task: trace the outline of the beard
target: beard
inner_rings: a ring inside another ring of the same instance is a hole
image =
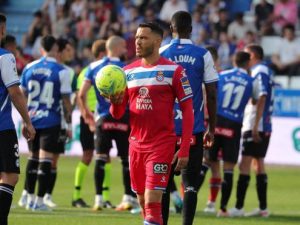
[[[153,54],[154,48],[154,44],[151,45],[147,47],[142,48],[142,52],[141,50],[140,53],[137,53],[137,56],[141,58],[145,58]]]

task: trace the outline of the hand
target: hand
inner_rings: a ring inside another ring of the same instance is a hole
[[[123,100],[125,93],[124,91],[117,93],[113,95],[109,96],[109,98],[111,102],[111,103],[116,104],[120,104],[124,101]]]
[[[36,133],[35,129],[31,123],[24,123],[26,122],[23,123],[22,132],[23,136],[25,137],[27,141],[32,141],[34,138]]]
[[[203,139],[203,144],[204,148],[208,148],[208,149],[212,147],[214,143],[214,133],[208,130],[208,131],[205,132]]]
[[[183,157],[178,158],[178,155],[178,154],[180,150],[176,152],[172,161],[172,165],[173,164],[176,162],[177,158],[179,159],[178,160],[176,166],[174,171],[176,172],[174,173],[179,172],[187,166],[189,159],[188,157]]]
[[[85,123],[88,124],[90,131],[94,132],[95,130],[95,126],[96,126],[93,113],[92,112],[88,110],[84,110],[82,113],[82,117],[83,117]]]
[[[258,128],[256,127],[254,127],[252,131],[252,137],[254,142],[257,143],[261,142],[262,140],[259,134]]]

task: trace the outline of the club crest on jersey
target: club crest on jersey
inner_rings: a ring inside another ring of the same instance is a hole
[[[149,94],[149,89],[146,87],[141,87],[139,90],[139,95],[136,101],[136,109],[139,110],[153,110],[152,101],[152,100]]]
[[[191,89],[189,81],[187,77],[185,76],[180,79],[181,80],[181,84],[183,88],[185,95],[189,95],[192,94],[192,89]]]
[[[156,80],[159,82],[162,82],[164,79],[164,75],[162,71],[158,71],[156,76]]]

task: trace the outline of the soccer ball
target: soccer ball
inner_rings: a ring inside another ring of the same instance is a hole
[[[126,76],[123,70],[119,66],[115,65],[108,65],[101,68],[101,70],[97,73],[95,81],[96,85],[96,86],[102,96],[107,97],[108,97],[117,93],[118,92],[124,91],[126,87]]]

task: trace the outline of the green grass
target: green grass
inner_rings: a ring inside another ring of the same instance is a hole
[[[131,214],[127,212],[118,212],[108,209],[96,213],[88,209],[77,209],[70,207],[73,187],[74,170],[78,162],[79,158],[75,157],[60,157],[58,177],[53,197],[58,206],[53,212],[47,213],[35,213],[16,206],[23,187],[24,179],[24,173],[26,162],[26,157],[22,155],[21,159],[22,171],[19,182],[15,190],[13,205],[15,206],[11,210],[9,220],[9,224],[14,225],[80,225],[129,225],[141,225],[142,223],[140,216]],[[217,218],[211,215],[205,215],[202,211],[206,202],[208,191],[207,178],[204,185],[198,195],[198,206],[194,224],[209,225],[241,225],[257,225],[266,224],[273,225],[300,224],[300,198],[299,189],[300,185],[299,172],[299,167],[268,166],[269,182],[268,202],[269,208],[272,213],[271,218]],[[115,159],[113,161],[111,195],[112,203],[117,204],[121,200],[123,187],[121,181],[121,168],[119,160]],[[85,181],[82,194],[83,198],[92,206],[94,199],[94,190],[93,177],[94,163],[89,168]],[[255,178],[253,175],[247,195],[245,211],[250,210],[257,207],[257,199],[255,189]],[[169,222],[170,225],[181,225],[181,215],[171,214]],[[230,207],[234,206],[236,181],[229,206]],[[237,172],[234,178],[237,179]]]

